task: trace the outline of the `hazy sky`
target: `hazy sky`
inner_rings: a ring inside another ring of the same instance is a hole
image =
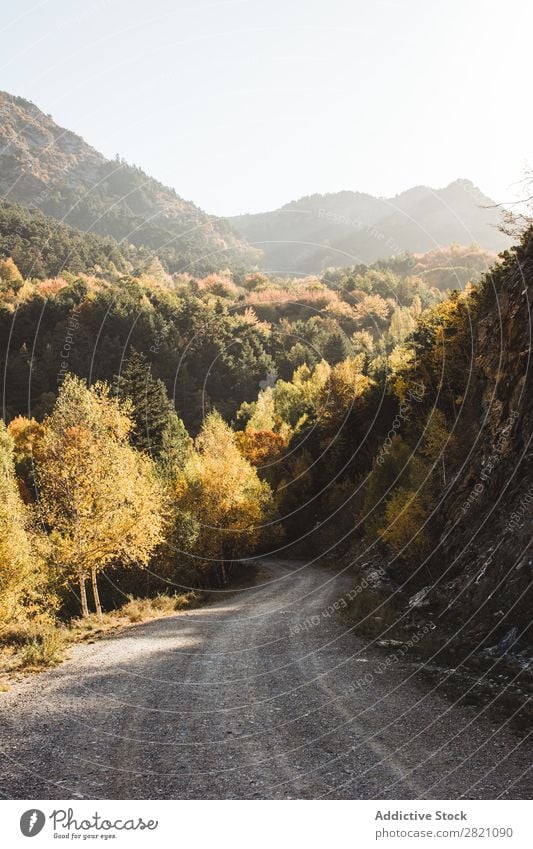
[[[531,33],[533,29],[532,0],[230,0],[223,2],[204,0],[25,0],[0,0],[0,88],[27,98],[110,157],[117,152],[212,213],[224,215],[269,209],[306,194],[349,189],[390,196],[421,182],[438,188],[459,177],[468,177],[499,201],[515,197],[526,164],[533,165],[533,118],[531,86]]]

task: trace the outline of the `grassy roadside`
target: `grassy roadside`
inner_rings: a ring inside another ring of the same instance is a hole
[[[209,594],[193,591],[173,596],[161,594],[152,598],[130,598],[122,607],[103,614],[101,620],[95,613],[83,619],[73,619],[67,624],[61,624],[47,618],[22,623],[4,628],[0,633],[0,693],[9,690],[9,682],[23,675],[37,672],[60,663],[71,645],[81,642],[92,642],[108,634],[140,623],[174,615],[178,612],[197,608],[209,601]]]
[[[131,598],[121,607],[103,614],[101,619],[95,614],[62,624],[51,618],[44,617],[0,629],[0,694],[9,690],[11,683],[33,673],[37,673],[61,663],[71,646],[80,642],[93,643],[98,639],[138,624],[166,617],[211,604],[253,587],[263,576],[261,568],[247,562],[244,569],[236,572],[233,582],[224,590],[212,591],[197,590],[175,595],[160,594],[152,598]]]

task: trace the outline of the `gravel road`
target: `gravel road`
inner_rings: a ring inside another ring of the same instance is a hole
[[[354,637],[338,615],[323,615],[329,606],[351,587],[351,580],[316,566],[277,560],[262,562],[260,583],[208,607],[127,629],[117,636],[74,647],[67,661],[52,670],[27,678],[0,696],[1,773],[0,794],[9,798],[312,798],[362,799],[367,798],[528,798],[531,794],[531,748],[510,730],[472,708],[459,707],[439,695],[406,658],[379,671],[390,650],[372,648],[362,639]]]

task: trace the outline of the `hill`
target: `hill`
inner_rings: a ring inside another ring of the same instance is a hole
[[[466,244],[477,243],[484,249],[498,252],[509,246],[509,239],[498,230],[500,215],[493,202],[468,180],[457,180],[443,189],[435,190],[425,186],[415,187],[393,198],[377,198],[365,193],[347,191],[323,195],[312,195],[287,204],[280,209],[269,212],[234,217],[229,220],[244,239],[264,251],[263,268],[274,273],[319,273],[329,266],[343,266],[371,262],[404,252],[421,253],[454,243]]]
[[[10,204],[0,201],[0,257],[12,258],[23,277],[43,279],[67,272],[73,273],[103,274],[126,273],[136,266],[144,266],[150,262],[150,252],[129,244],[119,245],[114,239],[80,231],[43,214],[38,210],[25,208],[17,204]]]
[[[155,250],[169,272],[189,270],[195,273],[203,273],[233,265],[251,266],[257,261],[257,255],[232,229],[226,221],[208,215],[139,169],[121,160],[109,161],[79,136],[59,126],[36,106],[24,99],[0,91],[0,194],[4,200],[27,207],[36,207],[43,212],[79,229]]]

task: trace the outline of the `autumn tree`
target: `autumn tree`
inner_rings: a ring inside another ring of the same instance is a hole
[[[54,558],[68,576],[75,575],[78,581],[83,616],[89,614],[85,581],[90,575],[96,612],[102,615],[96,576],[106,567],[117,564],[142,566],[147,563],[154,548],[162,539],[163,502],[161,488],[150,458],[133,450],[128,441],[131,425],[128,406],[111,397],[108,386],[102,384],[87,389],[83,381],[68,374],[63,383],[53,413],[45,422],[45,431],[41,441],[36,474],[42,518],[50,530]]]
[[[271,430],[257,430],[249,427],[245,430],[236,433],[237,444],[242,454],[258,471],[261,478],[268,481],[271,486],[275,484],[279,472],[280,464],[287,447],[287,443],[283,436]]]
[[[254,466],[259,468],[276,462],[280,459],[286,446],[286,442],[280,435],[275,433],[271,430],[255,430],[252,428],[247,428],[247,430],[236,433],[237,443],[244,457]]]
[[[445,487],[447,483],[446,462],[446,458],[453,464],[457,459],[457,453],[458,449],[457,438],[453,434],[448,426],[444,413],[437,409],[432,409],[425,424],[422,442],[422,454],[436,466],[440,465],[442,476],[441,484]]]
[[[11,257],[7,257],[6,259],[0,259],[0,282],[6,287],[14,288],[15,289],[20,288],[23,282],[23,277],[15,263]]]
[[[3,625],[13,622],[20,616],[22,608],[29,606],[41,578],[42,565],[32,542],[29,514],[20,497],[15,476],[13,448],[13,440],[2,421],[0,424],[0,620]]]
[[[8,424],[8,430],[13,440],[15,467],[19,487],[23,500],[27,503],[35,501],[36,493],[34,472],[35,466],[35,460],[38,455],[40,441],[44,433],[44,426],[33,418],[29,419],[23,416],[17,416]]]
[[[320,423],[324,433],[332,434],[340,429],[350,412],[361,407],[364,402],[364,396],[373,384],[372,380],[363,373],[364,355],[349,358],[338,364],[333,368],[321,390],[317,405]]]
[[[423,491],[398,487],[387,502],[384,513],[384,521],[379,530],[382,539],[389,544],[393,551],[405,558],[416,555],[423,555],[429,551],[430,537],[426,525],[429,514],[429,506]]]
[[[410,308],[406,307],[398,306],[392,314],[388,332],[389,338],[395,342],[400,342],[408,336],[415,329],[416,323],[415,317]]]
[[[372,326],[380,328],[385,326],[390,314],[390,306],[386,300],[378,294],[365,295],[354,308],[354,313],[356,318],[363,327]]]
[[[176,484],[176,502],[181,509],[195,516],[200,525],[199,534],[195,549],[205,566],[217,564],[223,583],[228,581],[227,565],[251,552],[261,539],[261,526],[272,517],[273,509],[272,493],[268,484],[259,478],[256,470],[239,451],[235,435],[218,413],[213,412],[205,420],[201,431],[195,442],[195,449],[187,461],[183,474]]]

